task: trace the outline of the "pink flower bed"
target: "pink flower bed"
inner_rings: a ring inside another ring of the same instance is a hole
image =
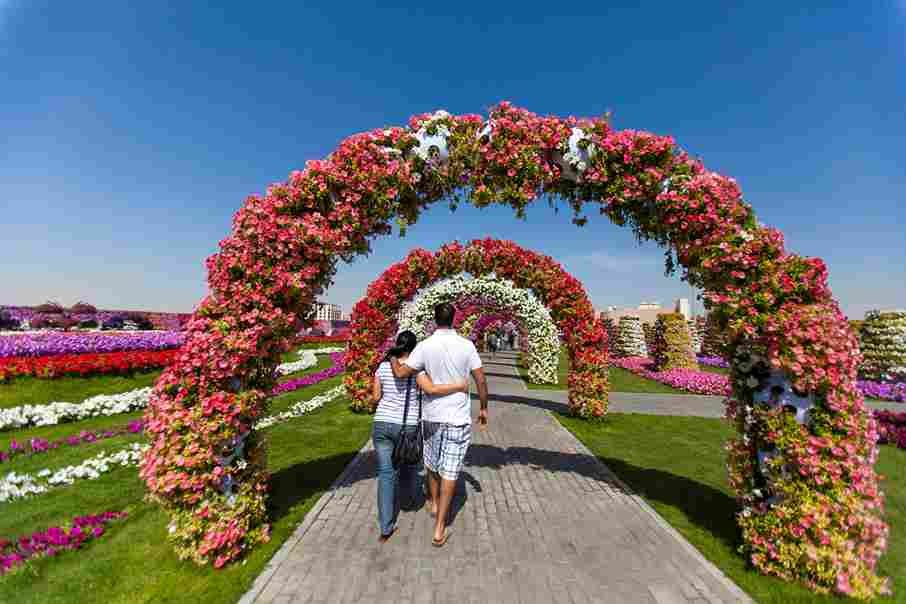
[[[99,515],[74,517],[70,529],[54,526],[27,536],[22,536],[9,540],[0,538],[0,576],[32,559],[54,556],[63,551],[79,549],[85,542],[101,537],[105,531],[105,525],[127,516],[126,512],[105,512]]]
[[[728,377],[720,374],[687,369],[675,369],[667,371],[654,371],[653,366],[653,361],[645,357],[625,357],[611,360],[612,365],[625,369],[635,374],[667,385],[682,390],[698,394],[728,396],[730,392],[730,383]]]

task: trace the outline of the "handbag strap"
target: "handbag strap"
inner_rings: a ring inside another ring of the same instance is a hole
[[[403,422],[402,427],[405,428],[406,426],[407,417],[409,405],[411,389],[412,381],[412,375],[407,380],[407,384],[405,400]],[[421,412],[421,408],[419,406],[419,412]]]

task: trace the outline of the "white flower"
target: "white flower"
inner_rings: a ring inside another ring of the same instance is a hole
[[[535,383],[557,383],[560,341],[557,329],[548,310],[530,290],[517,288],[512,281],[487,277],[468,278],[463,273],[436,283],[420,292],[418,296],[403,307],[399,324],[399,330],[412,330],[420,339],[426,336],[433,321],[433,307],[442,302],[453,302],[465,298],[477,298],[487,302],[491,306],[511,312],[527,332],[529,341],[529,380]]]

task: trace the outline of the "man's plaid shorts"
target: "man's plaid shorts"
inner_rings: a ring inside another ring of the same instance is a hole
[[[471,441],[471,424],[455,425],[425,421],[423,425],[424,443],[424,462],[427,469],[440,475],[443,479],[456,480],[463,465],[465,456]]]

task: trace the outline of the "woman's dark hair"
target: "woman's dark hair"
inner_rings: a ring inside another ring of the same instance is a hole
[[[412,331],[406,330],[398,333],[395,344],[387,352],[384,360],[389,360],[390,357],[398,357],[403,354],[407,354],[412,352],[416,346],[417,342],[417,337]]]

